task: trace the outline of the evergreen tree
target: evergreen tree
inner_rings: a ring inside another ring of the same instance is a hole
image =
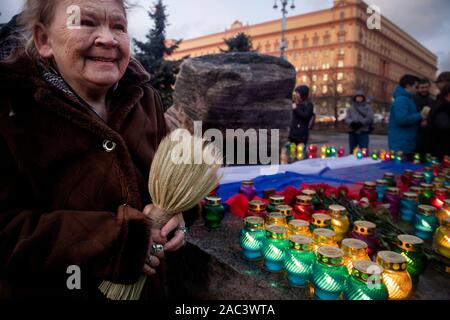
[[[165,36],[168,16],[166,12],[166,7],[161,0],[157,0],[148,12],[149,16],[154,23],[153,27],[146,36],[147,42],[142,42],[134,39],[134,43],[136,48],[136,57],[142,64],[146,70],[150,73],[151,77],[150,83],[154,88],[158,90],[162,98],[164,109],[165,111],[172,105],[173,101],[172,95],[173,93],[173,86],[176,80],[176,75],[179,71],[179,66],[183,60],[175,61],[165,60],[166,57],[171,55],[179,46],[182,40],[178,40],[174,42],[169,46],[166,45],[166,38]]]
[[[254,51],[252,47],[252,41],[250,36],[242,32],[237,34],[233,37],[228,39],[224,39],[224,41],[228,48],[226,50],[220,49],[222,53],[223,52],[252,52]]]

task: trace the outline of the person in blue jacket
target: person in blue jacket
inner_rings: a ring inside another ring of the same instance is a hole
[[[389,149],[397,152],[402,151],[409,158],[415,151],[418,130],[425,119],[425,115],[418,112],[414,99],[414,97],[417,92],[420,79],[418,77],[411,75],[404,75],[400,80],[399,84],[395,89],[393,93],[394,102],[391,107],[388,129],[388,139]]]

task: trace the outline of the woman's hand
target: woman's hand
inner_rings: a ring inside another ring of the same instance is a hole
[[[152,276],[152,275],[156,274],[156,269],[159,265],[160,264],[160,260],[163,256],[163,252],[161,253],[157,253],[153,252],[153,242],[150,238],[150,243],[149,248],[145,262],[143,268],[143,273],[148,276]]]
[[[151,234],[151,238],[155,243],[164,245],[164,251],[170,252],[175,251],[185,245],[185,228],[185,224],[184,219],[181,213],[171,219],[163,226],[161,230],[157,229],[152,229]],[[143,211],[144,215],[149,217],[153,206],[154,205],[150,204],[145,207]],[[177,229],[173,238],[168,241],[167,236],[171,231],[175,230]]]
[[[165,251],[170,252],[175,251],[185,245],[186,241],[185,239],[186,235],[185,226],[185,222],[182,214],[180,213],[172,218],[161,230],[161,236],[166,239],[168,234],[172,231],[176,229],[175,236],[166,243],[165,242],[164,249]]]

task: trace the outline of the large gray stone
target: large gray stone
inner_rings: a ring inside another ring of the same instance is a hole
[[[288,62],[280,58],[253,53],[223,53],[225,54],[210,55],[189,59],[183,62],[175,85],[174,104],[166,113],[166,120],[171,128],[181,127],[193,130],[193,121],[202,121],[204,130],[214,128],[224,131],[226,129],[269,129],[279,129],[282,141],[287,138],[291,119],[291,98],[295,83],[296,72],[294,67]]]

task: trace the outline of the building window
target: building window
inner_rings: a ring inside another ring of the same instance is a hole
[[[340,13],[340,18],[341,20],[345,19],[345,12],[343,11],[341,12]]]
[[[330,35],[329,34],[327,30],[324,36],[324,45],[329,45],[331,41],[330,39],[331,39]]]
[[[265,51],[268,52],[270,52],[270,46],[271,48],[270,43],[266,43],[265,47]]]
[[[344,78],[344,74],[342,72],[338,72],[340,73],[337,73],[337,80],[343,80]]]
[[[338,68],[340,68],[344,67],[344,61],[343,60],[339,60],[338,63]]]
[[[325,50],[323,54],[324,57],[328,57],[329,55],[329,51],[327,50]]]
[[[307,48],[308,46],[308,39],[306,38],[303,39],[303,45],[302,43],[303,48]]]
[[[296,49],[298,48],[299,44],[299,42],[297,38],[295,37],[293,41],[293,48]]]
[[[313,56],[314,58],[318,58],[319,54],[319,52],[315,51],[314,53],[313,51]]]
[[[344,43],[346,38],[345,35],[339,35],[338,38],[338,42],[340,43]]]
[[[323,85],[322,88],[322,93],[325,94],[328,92],[328,86],[327,85]]]
[[[313,39],[313,45],[314,47],[319,45],[319,36],[318,38],[317,33],[315,33]]]
[[[293,57],[295,61],[296,60],[298,59],[298,53],[296,53],[298,52],[294,53]]]
[[[340,84],[338,84],[336,89],[338,93],[342,94],[343,92],[343,85],[339,83]]]
[[[312,75],[312,81],[315,82],[317,81],[317,75],[313,74],[315,75]]]
[[[312,88],[312,92],[315,93],[317,92],[317,85],[313,85]]]
[[[305,75],[303,75],[302,78],[301,77],[303,83],[306,83],[308,79],[309,78]]]
[[[329,77],[328,79],[328,74],[324,74],[323,76],[323,80],[324,82],[328,81]]]
[[[345,50],[343,48],[339,48],[341,49],[338,49],[338,55],[344,55],[345,54]]]

